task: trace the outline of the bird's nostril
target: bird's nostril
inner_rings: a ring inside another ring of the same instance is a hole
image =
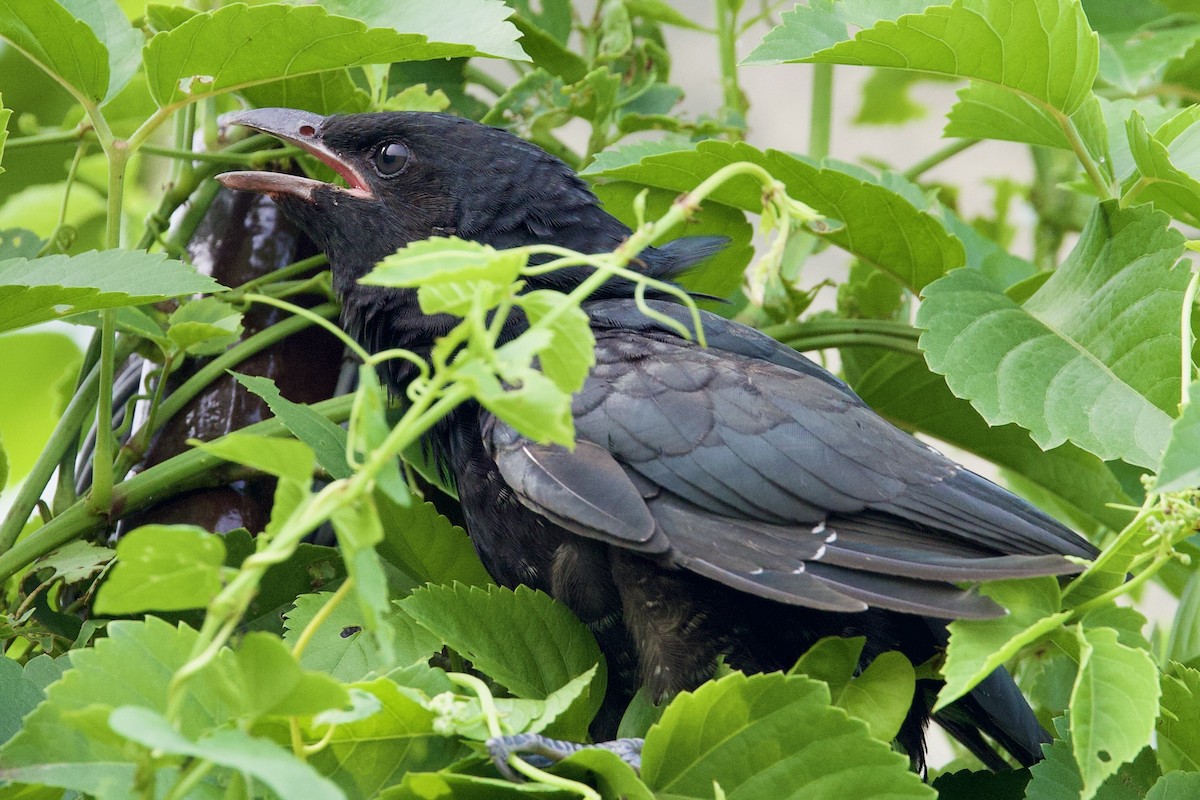
[[[315,135],[315,128],[310,125],[302,125],[299,129],[299,133],[304,136],[311,136]]]

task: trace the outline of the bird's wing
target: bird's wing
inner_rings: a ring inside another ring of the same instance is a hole
[[[1075,572],[1061,554],[1092,555],[1087,543],[1021,500],[954,463],[878,417],[838,380],[813,374],[816,364],[803,371],[729,350],[704,349],[665,333],[597,326],[597,364],[573,402],[579,445],[573,450],[532,443],[495,420],[484,431],[502,475],[526,504],[574,532],[659,556],[671,563],[765,598],[830,610],[853,611],[875,606],[938,616],[984,616],[998,612],[991,601],[955,587],[952,582]]]

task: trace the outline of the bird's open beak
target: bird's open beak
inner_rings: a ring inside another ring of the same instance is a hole
[[[222,120],[223,124],[244,126],[270,135],[300,147],[332,168],[347,181],[347,188],[291,174],[257,171],[228,172],[216,176],[217,180],[230,189],[254,192],[271,196],[291,195],[311,203],[315,189],[329,188],[362,198],[373,198],[369,185],[354,168],[323,143],[320,132],[325,120],[323,116],[299,110],[283,108],[262,108],[226,115]]]

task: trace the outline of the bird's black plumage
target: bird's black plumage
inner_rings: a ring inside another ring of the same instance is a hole
[[[637,310],[630,285],[613,280],[584,305],[596,338],[596,364],[572,404],[579,444],[572,450],[531,441],[475,404],[461,407],[435,429],[427,443],[456,483],[471,539],[493,578],[503,585],[526,584],[553,594],[593,628],[611,666],[610,716],[639,684],[660,695],[692,687],[709,677],[720,655],[733,667],[755,671],[787,669],[809,645],[826,635],[866,635],[865,660],[895,648],[921,664],[945,644],[944,619],[993,616],[1002,610],[962,582],[1076,571],[1062,555],[1092,557],[1092,546],[1025,502],[963,468],[876,416],[844,383],[804,357],[753,330],[709,314],[702,315],[707,349]],[[515,135],[442,114],[396,113],[323,118],[280,108],[246,112],[233,120],[298,143],[332,165],[348,180],[348,188],[264,172],[223,175],[226,185],[271,194],[327,251],[344,304],[343,323],[368,349],[404,347],[424,354],[455,320],[421,314],[413,292],[358,285],[374,263],[415,239],[451,234],[501,248],[543,241],[585,252],[611,251],[629,235],[566,165]],[[1039,759],[1040,728],[1006,674],[998,670],[945,723],[972,748],[989,758],[979,730],[991,735],[1024,764]],[[640,255],[642,269],[669,280],[713,252],[714,241],[683,239]],[[920,690],[900,740],[919,761],[928,702]],[[530,288],[570,289],[586,274],[579,267],[529,279]],[[409,378],[405,362],[392,362],[386,380],[397,389]],[[658,311],[690,326],[686,310],[659,299]],[[523,321],[514,316],[508,333],[518,333]]]

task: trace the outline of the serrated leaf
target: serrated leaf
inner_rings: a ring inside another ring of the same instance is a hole
[[[251,722],[267,717],[312,716],[328,710],[342,709],[351,703],[345,688],[327,674],[302,669],[289,648],[276,636],[262,632],[252,632],[245,635],[235,651],[225,653],[212,667],[220,677],[222,690],[235,714]]]
[[[1200,224],[1200,114],[1200,107],[1193,104],[1159,126],[1153,135],[1148,132],[1145,122],[1136,110],[1132,112],[1126,124],[1130,149],[1138,171],[1126,181],[1124,203],[1136,200],[1152,202],[1164,210],[1190,224]]]
[[[576,305],[561,313],[549,326],[551,337],[547,346],[537,351],[542,372],[565,392],[574,392],[581,388],[586,377],[595,361],[594,340],[587,314]],[[566,296],[561,293],[549,290],[535,290],[521,295],[516,302],[525,312],[531,325],[535,325],[548,314],[566,301]]]
[[[1072,615],[1070,611],[1061,611],[1061,594],[1055,577],[989,582],[980,587],[980,592],[996,601],[1010,612],[1004,617],[981,620],[957,620],[949,623],[950,638],[942,673],[946,682],[940,691],[933,711],[939,711],[966,694],[976,685],[1012,657],[1023,647],[1057,628]]]
[[[1175,492],[1200,486],[1200,380],[1189,386],[1188,395],[1192,400],[1184,408],[1180,416],[1172,422],[1170,437],[1163,455],[1161,467],[1155,481],[1155,492]]]
[[[4,365],[5,379],[0,382],[0,406],[5,412],[0,418],[0,436],[7,454],[9,468],[8,479],[15,483],[25,476],[41,454],[70,398],[82,358],[79,348],[69,337],[61,333],[40,331],[0,335],[0,362]]]
[[[268,377],[245,375],[230,371],[231,375],[244,387],[264,400],[270,409],[283,423],[294,436],[312,449],[319,464],[335,479],[348,478],[351,473],[345,455],[347,434],[345,430],[314,411],[307,405],[292,402],[282,396],[274,381]]]
[[[500,252],[489,246],[452,237],[431,239],[412,243],[386,258],[360,281],[364,284],[404,288],[419,287],[422,312],[429,314],[443,312],[465,317],[478,295],[485,309],[494,305],[500,294],[516,279],[529,258],[522,253]]]
[[[472,46],[474,55],[487,55],[521,61],[529,60],[517,41],[520,37],[516,28],[507,19],[514,13],[500,0],[449,0],[432,5],[422,0],[321,0],[321,4],[331,13],[361,20],[374,28],[391,28],[400,33],[416,33],[425,35],[430,42],[447,42]]]
[[[1105,780],[1123,764],[1133,760],[1151,739],[1158,714],[1160,690],[1157,667],[1147,651],[1124,646],[1117,641],[1117,632],[1111,629],[1081,627],[1078,634],[1081,654],[1080,668],[1071,700],[1070,713],[1073,751],[1083,779],[1082,800],[1091,800]]]
[[[1155,725],[1158,747],[1158,759],[1164,771],[1181,769],[1194,772],[1200,771],[1200,671],[1172,663],[1170,670],[1161,676],[1161,712]]]
[[[404,666],[425,662],[442,648],[440,639],[414,621],[404,611],[392,608],[383,622],[393,628],[392,642],[395,652],[386,656],[380,650],[378,640],[365,632],[365,616],[355,604],[342,602],[333,609],[311,636],[299,662],[304,668],[325,672],[341,682],[359,681],[381,674],[393,664]],[[333,594],[327,593],[302,595],[296,599],[293,609],[286,614],[284,641],[293,645]]]
[[[125,706],[116,709],[108,720],[113,729],[127,738],[155,751],[204,760],[251,776],[282,797],[303,797],[315,800],[343,800],[345,796],[336,786],[306,763],[274,742],[253,736],[239,729],[224,728],[192,741],[182,735],[160,714],[145,708]]]
[[[851,29],[870,28],[882,20],[892,20],[902,15],[919,13],[932,4],[932,0],[860,0],[848,2],[843,0],[811,0],[807,5],[800,5],[780,15],[780,25],[768,32],[764,39],[742,63],[747,64],[776,64],[805,58],[815,53],[852,38]]]
[[[440,514],[435,506],[429,502],[400,505],[381,495],[376,495],[377,508],[384,530],[384,538],[377,548],[380,556],[420,583],[448,584],[457,583],[482,586],[492,583],[464,530]]]
[[[168,687],[175,672],[190,659],[197,632],[182,625],[177,628],[152,616],[144,621],[115,621],[108,624],[105,636],[92,647],[70,651],[72,668],[46,690],[47,699],[25,718],[21,731],[0,749],[0,778],[65,788],[109,798],[134,796],[133,783],[138,768],[137,753],[108,726],[108,716],[118,706],[136,706],[166,713]],[[203,673],[194,676],[187,686],[179,712],[179,726],[183,735],[191,738],[224,723],[230,714],[210,676]]]
[[[211,442],[198,442],[195,446],[217,457],[247,466],[265,473],[285,479],[305,487],[311,484],[315,459],[312,449],[304,443],[296,440],[233,432]]]
[[[881,20],[856,34],[852,41],[842,41],[815,52],[811,51],[812,36],[799,36],[794,50],[788,53],[782,36],[775,39],[774,48],[765,56],[756,50],[746,63],[774,63],[795,61],[850,64],[918,70],[993,83],[1021,93],[1068,114],[1073,113],[1089,94],[1098,70],[1098,37],[1090,28],[1079,3],[1068,0],[956,0],[952,5],[928,7],[922,13]]]
[[[0,656],[0,745],[8,741],[20,730],[22,718],[36,707],[44,698],[43,690],[26,676],[20,664],[10,658]]]
[[[1188,271],[1172,268],[1182,251],[1182,237],[1167,227],[1167,216],[1144,207],[1123,210],[1114,203],[1102,203],[1096,209],[1069,258],[1023,306],[1009,299],[990,281],[973,270],[957,270],[926,288],[916,324],[926,329],[920,341],[931,370],[944,375],[952,391],[966,399],[993,425],[1017,421],[1045,449],[1068,440],[1106,460],[1118,458],[1134,464],[1155,468],[1169,437],[1170,418],[1166,412],[1178,401],[1179,317]]]
[[[997,139],[1070,150],[1074,147],[1063,129],[1064,117],[1020,95],[993,84],[972,84],[958,92],[958,101],[951,110],[943,134],[948,137]],[[1098,97],[1090,95],[1069,118],[1091,156],[1099,162],[1105,163],[1107,158],[1108,138]]]
[[[117,564],[101,587],[95,602],[96,613],[108,615],[123,615],[152,610],[169,611],[204,607],[222,589],[221,572],[225,557],[225,548],[220,538],[197,526],[152,524],[138,527],[121,538],[116,548]]]
[[[890,274],[915,291],[963,262],[963,248],[937,219],[861,169],[852,174],[843,166],[819,165],[777,150],[761,151],[743,143],[705,141],[690,149],[664,153],[638,145],[603,154],[583,173],[586,177],[625,180],[678,193],[690,190],[723,166],[742,161],[758,164],[784,183],[790,195],[845,226],[826,235],[827,239]],[[762,211],[762,191],[760,183],[745,176],[730,180],[708,197],[710,201],[757,213]]]
[[[530,367],[522,372],[513,372],[506,376],[507,385],[481,363],[475,360],[456,369],[459,380],[470,388],[475,399],[486,409],[524,435],[537,441],[573,446],[575,440],[574,422],[571,410],[571,396],[539,371]]]
[[[50,578],[60,580],[65,583],[75,583],[86,579],[100,572],[115,556],[114,549],[98,546],[85,541],[75,540],[61,547],[34,562],[33,568],[37,571],[48,569],[52,571]]]
[[[657,796],[711,798],[716,784],[727,798],[838,800],[846,798],[933,798],[937,794],[908,769],[907,760],[887,745],[870,737],[865,724],[830,705],[827,687],[819,681],[776,673],[750,676],[734,673],[677,696],[647,735],[643,751],[642,780]]]
[[[1200,795],[1200,775],[1195,772],[1180,772],[1176,771],[1162,776],[1145,796],[1145,800],[1190,800]]]
[[[177,106],[216,94],[287,78],[293,78],[347,67],[425,59],[460,57],[482,54],[474,45],[432,42],[421,33],[400,33],[393,29],[371,28],[357,20],[331,15],[319,6],[288,6],[277,4],[254,6],[235,4],[210,12],[194,15],[173,29],[156,34],[145,51],[146,74],[151,95],[161,107]]]
[[[457,585],[453,587],[431,586],[418,590],[400,603],[403,609],[481,671],[511,690],[518,698],[543,699],[595,665],[602,665],[590,688],[557,723],[578,734],[585,730],[603,697],[606,680],[603,658],[590,632],[564,607],[541,593],[522,586],[514,591],[493,586],[486,589]]]
[[[0,0],[0,39],[5,39],[44,70],[97,106],[108,92],[110,72],[108,51],[87,23],[53,0]]]
[[[1083,788],[1082,777],[1072,754],[1071,743],[1068,738],[1043,746],[1044,760],[1030,768],[1031,779],[1026,789],[1025,800],[1079,800]],[[1152,747],[1146,747],[1132,763],[1121,766],[1117,773],[1104,782],[1095,796],[1095,800],[1142,800],[1160,775]]]
[[[156,302],[180,295],[213,292],[222,288],[217,282],[178,261],[168,260],[164,254],[139,251],[106,250],[90,252],[75,256],[51,256],[30,260],[21,258],[0,261],[0,332],[68,316],[77,312],[128,305],[138,305]]]
[[[355,684],[350,688],[369,692],[381,702],[382,710],[364,719],[337,725],[326,746],[309,758],[309,763],[339,786],[349,800],[364,800],[375,797],[381,790],[399,782],[406,773],[439,770],[460,759],[468,752],[458,739],[434,734],[432,726],[434,715],[406,694],[390,679],[380,678],[373,681]],[[328,732],[328,725],[305,725],[307,741],[320,741]]]
[[[105,48],[108,63],[107,88],[104,101],[112,100],[129,82],[141,64],[141,57],[144,40],[143,34],[132,26],[129,19],[115,0],[57,0],[73,17],[84,22],[88,25]]]

